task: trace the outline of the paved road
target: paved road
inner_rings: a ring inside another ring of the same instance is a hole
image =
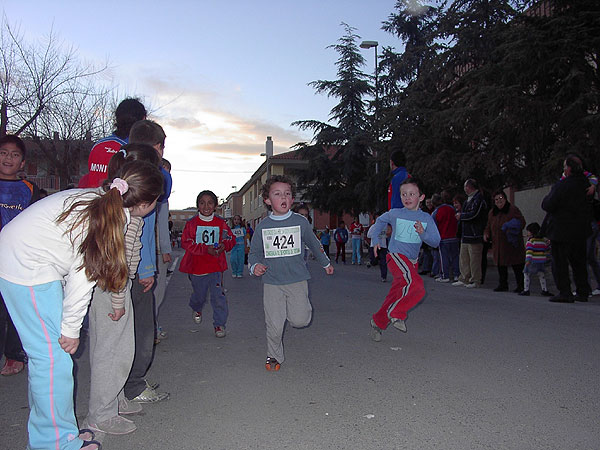
[[[187,302],[191,288],[187,279],[177,271],[173,276],[162,316],[169,337],[158,345],[149,378],[171,393],[170,401],[144,406],[144,411],[134,418],[139,430],[125,437],[103,436],[104,449],[194,449],[307,449],[600,449],[600,351],[600,297],[586,304],[552,304],[537,295],[526,298],[510,293],[493,293],[495,273],[491,273],[484,289],[469,290],[425,280],[428,293],[424,302],[409,314],[406,335],[390,327],[379,344],[369,339],[369,318],[382,301],[390,285],[380,282],[377,269],[348,265],[335,265],[336,275],[329,277],[311,261],[314,320],[307,329],[287,329],[285,337],[286,362],[277,374],[264,371],[265,347],[261,282],[254,278],[233,279],[226,273],[230,313],[227,338],[215,339],[209,320],[195,326]],[[27,399],[25,375],[0,379],[0,449],[24,449],[26,444]],[[89,377],[86,351],[77,358],[78,374],[77,412],[81,419],[86,414]],[[540,292],[536,279],[531,291]]]

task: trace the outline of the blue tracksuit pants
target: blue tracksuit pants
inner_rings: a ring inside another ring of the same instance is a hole
[[[61,333],[61,326],[63,307],[63,289],[60,280],[33,286],[25,286],[14,284],[0,277],[0,289],[29,359],[28,368],[30,414],[28,423],[29,439],[28,450],[75,450],[81,448],[83,441],[78,437],[79,431],[74,412],[73,392],[74,386],[72,356],[65,352],[58,343]]]

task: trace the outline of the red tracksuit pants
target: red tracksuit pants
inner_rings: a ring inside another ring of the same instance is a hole
[[[422,279],[418,274],[418,265],[413,263],[404,255],[397,253],[388,253],[387,258],[388,270],[392,272],[393,280],[390,290],[381,307],[372,317],[376,325],[381,329],[386,329],[391,319],[397,319],[406,320],[408,311],[418,304],[421,301],[425,294],[424,284]]]

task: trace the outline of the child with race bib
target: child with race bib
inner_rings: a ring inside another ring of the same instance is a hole
[[[246,229],[242,223],[242,219],[240,215],[235,215],[233,218],[233,225],[231,229],[235,239],[235,245],[230,254],[230,260],[233,278],[243,278],[243,272],[245,255]]]
[[[232,231],[222,218],[214,214],[217,206],[217,197],[212,191],[206,190],[199,193],[197,200],[198,215],[188,221],[185,226],[182,235],[182,247],[185,251],[179,270],[188,274],[193,290],[189,304],[194,312],[193,319],[196,324],[200,324],[202,320],[202,311],[209,289],[211,304],[213,311],[213,325],[216,338],[222,338],[226,336],[226,324],[228,316],[228,305],[222,285],[222,274],[227,268],[227,264],[225,252],[231,251],[235,244]]]
[[[69,190],[56,193],[33,204],[0,231],[0,289],[29,358],[29,390],[30,412],[28,427],[30,449],[95,450],[101,447],[89,430],[79,430],[74,412],[74,388],[72,355],[79,346],[79,331],[95,285],[104,290],[118,293],[127,285],[128,269],[124,248],[124,231],[131,216],[143,216],[153,209],[163,189],[163,178],[158,168],[149,164],[137,162],[124,167],[119,176],[102,188]]]
[[[303,255],[304,244],[308,247],[329,276],[334,273],[328,257],[324,253],[306,218],[299,214],[291,212],[294,194],[294,185],[287,177],[276,175],[269,178],[262,188],[262,198],[271,214],[260,222],[256,228],[252,241],[248,261],[250,274],[263,277],[264,289],[263,302],[264,306],[267,340],[267,350],[266,369],[277,371],[284,359],[282,338],[286,320],[293,326],[298,328],[307,326],[311,321],[312,309],[308,296],[308,285],[307,281],[310,277]]]
[[[440,241],[439,231],[432,216],[420,209],[420,204],[425,198],[420,182],[414,178],[407,178],[400,186],[400,195],[404,208],[394,208],[378,217],[373,227],[372,235],[379,236],[389,225],[393,228],[388,247],[387,266],[393,276],[393,280],[390,290],[381,307],[371,318],[371,338],[377,342],[381,341],[382,331],[386,329],[390,322],[397,329],[403,332],[407,331],[405,322],[408,311],[418,304],[425,295],[423,280],[418,274],[417,260],[422,242],[436,249]],[[375,244],[372,249],[376,254],[379,250],[380,244]]]

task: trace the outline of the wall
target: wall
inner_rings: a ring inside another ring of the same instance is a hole
[[[520,210],[524,216],[527,224],[532,222],[536,222],[541,225],[546,213],[542,210],[541,205],[543,198],[549,193],[551,186],[549,185],[539,188],[514,192],[514,203]]]

